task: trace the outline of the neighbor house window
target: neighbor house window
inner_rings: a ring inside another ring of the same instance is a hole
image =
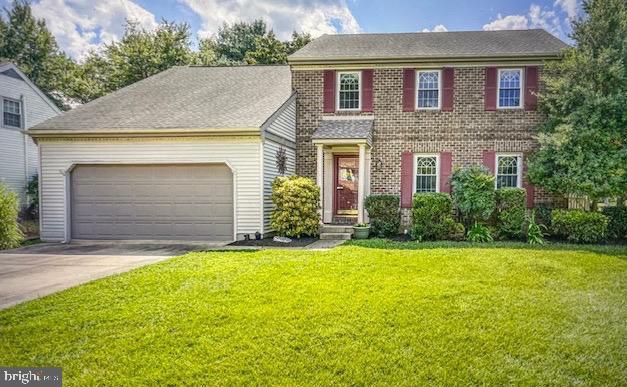
[[[417,155],[415,159],[415,188],[414,192],[438,192],[438,177],[439,161],[437,155]]]
[[[21,109],[20,102],[18,101],[7,99],[3,99],[3,125],[11,127],[20,128],[22,120],[21,115]]]
[[[497,155],[496,158],[496,188],[520,188],[522,180],[522,157],[519,155]]]
[[[500,69],[498,73],[498,108],[517,108],[522,106],[521,88],[522,80],[522,69]]]
[[[441,72],[438,70],[431,71],[417,71],[417,109],[440,109],[440,99],[441,95],[440,90],[440,84]]]
[[[338,89],[338,110],[360,110],[361,107],[360,102],[361,72],[339,72],[337,81],[338,83],[337,91]]]

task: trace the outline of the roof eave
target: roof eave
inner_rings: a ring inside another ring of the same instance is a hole
[[[331,58],[327,57],[301,58],[293,58],[288,57],[288,63],[291,65],[315,65],[328,64],[332,65],[339,64],[391,64],[389,63],[400,64],[405,63],[409,64],[414,63],[437,62],[475,62],[498,61],[503,61],[554,60],[560,58],[560,51],[553,53],[531,54],[518,54],[491,56],[477,56],[473,55],[461,56],[438,56],[418,57],[414,56],[364,57],[341,57]]]
[[[27,130],[26,133],[34,138],[44,138],[67,137],[79,138],[100,137],[108,137],[112,138],[117,137],[170,137],[174,136],[179,137],[206,136],[235,136],[260,135],[261,132],[259,127],[243,127],[241,128],[185,128],[163,129],[107,129],[85,130],[64,130],[40,128]]]

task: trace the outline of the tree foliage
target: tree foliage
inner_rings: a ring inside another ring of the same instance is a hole
[[[280,41],[262,19],[223,25],[215,36],[199,40],[197,50],[193,49],[189,24],[163,20],[154,30],[143,29],[135,22],[127,22],[124,34],[120,41],[105,42],[96,50],[89,53],[79,62],[60,51],[44,20],[38,20],[33,17],[29,2],[25,0],[16,0],[4,11],[6,17],[0,17],[0,59],[12,61],[61,108],[67,109],[77,103],[85,103],[174,66],[185,65],[224,66],[246,64],[285,64],[288,56],[312,40],[310,34],[294,32],[288,41]]]
[[[547,87],[539,96],[540,108],[547,116],[547,120],[539,128],[540,148],[529,162],[529,174],[531,181],[553,193],[586,195],[595,201],[607,196],[624,196],[627,191],[627,150],[625,142],[627,138],[627,3],[623,0],[587,0],[582,4],[587,16],[574,22],[572,36],[577,45],[564,51],[562,60],[545,64],[543,77]]]
[[[71,98],[72,91],[74,86],[73,75],[77,65],[59,49],[55,39],[48,29],[44,20],[37,20],[32,14],[30,5],[27,1],[19,0],[14,0],[11,7],[3,9],[5,18],[0,17],[0,58],[13,62],[32,81],[61,108],[67,108],[67,98]]]

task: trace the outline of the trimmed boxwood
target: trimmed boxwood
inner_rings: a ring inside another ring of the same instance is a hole
[[[605,239],[608,223],[608,218],[600,212],[589,212],[577,209],[570,210],[552,210],[552,231],[554,235],[564,238],[575,243],[595,243]]]
[[[496,217],[498,234],[502,237],[513,239],[521,239],[523,235],[523,226],[525,221],[526,209],[525,205],[526,195],[525,190],[518,188],[504,188],[496,190]]]
[[[411,237],[419,241],[428,240],[440,240],[452,238],[457,238],[460,233],[463,237],[464,231],[463,226],[452,219],[452,200],[449,194],[443,193],[419,193],[414,195],[413,199]]]
[[[400,200],[399,196],[393,195],[371,195],[366,198],[365,205],[370,221],[372,235],[383,237],[390,237],[398,234],[400,226]]]
[[[317,235],[319,230],[319,201],[320,195],[319,188],[313,180],[308,178],[297,176],[284,177],[280,176],[273,181],[272,188],[272,200],[275,207],[271,215],[271,226],[278,235],[283,236],[299,238],[304,235]]]
[[[607,207],[603,208],[602,213],[608,217],[608,221],[607,234],[608,238],[614,240],[620,240],[627,239],[627,207]]]

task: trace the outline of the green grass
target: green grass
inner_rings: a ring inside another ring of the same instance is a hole
[[[116,276],[100,280],[0,312],[0,364],[7,366],[63,366],[65,385],[213,384],[228,385],[253,384],[327,385],[332,383],[358,385],[474,384],[571,385],[625,385],[627,381],[627,261],[622,247],[595,251],[578,247],[545,250],[512,245],[507,248],[480,248],[469,246],[408,250],[372,248],[377,241],[370,241],[371,247],[344,246],[328,251],[279,251],[194,253]]]

